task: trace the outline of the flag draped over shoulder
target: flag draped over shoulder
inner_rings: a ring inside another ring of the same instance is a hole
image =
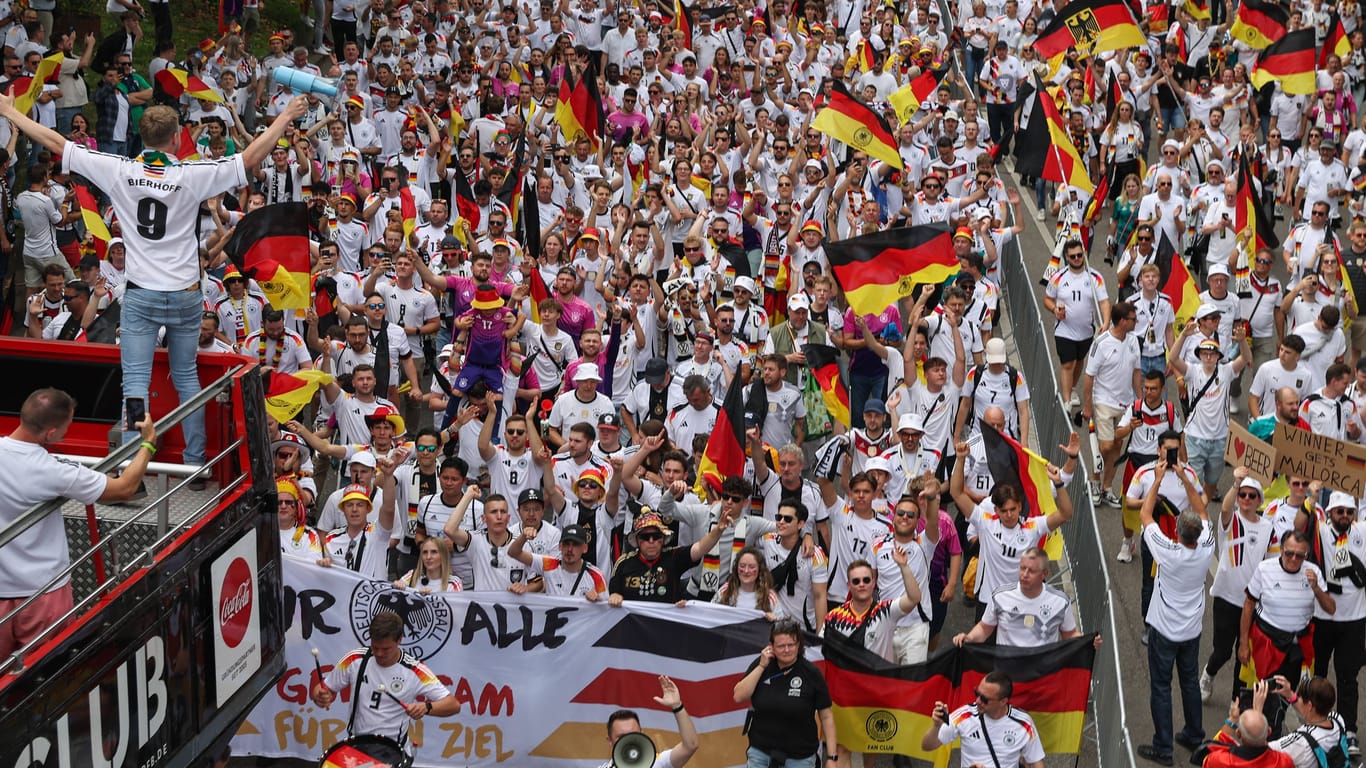
[[[1235,38],[1242,41],[1254,49],[1261,50],[1271,45],[1286,34],[1288,25],[1288,13],[1274,1],[1252,0],[1241,0],[1230,34]]]
[[[897,142],[884,118],[871,108],[852,97],[842,82],[835,81],[828,105],[817,114],[812,122],[812,127],[848,145],[852,149],[862,151],[898,169],[903,168],[903,161],[897,149]]]
[[[268,413],[281,423],[294,419],[303,408],[310,403],[320,386],[330,383],[335,379],[332,375],[319,370],[307,369],[291,373],[271,372],[269,385],[265,397],[265,406]]]
[[[1013,687],[1011,705],[1031,715],[1046,754],[1079,753],[1095,654],[1094,633],[1040,647],[1024,648],[979,644],[942,648],[921,664],[897,666],[831,632],[822,644],[823,669],[831,695],[839,743],[851,751],[900,754],[926,760],[941,768],[949,764],[952,744],[927,753],[920,749],[921,736],[931,727],[935,701],[944,701],[951,711],[974,700],[976,687],[991,670],[999,670],[1011,676]]]
[[[1063,8],[1049,25],[1040,33],[1035,46],[1041,59],[1050,59],[1073,46],[1083,55],[1130,47],[1146,46],[1146,38],[1138,26],[1132,11],[1124,0],[1075,0]]]
[[[1317,51],[1314,28],[1307,28],[1288,33],[1263,51],[1250,77],[1252,84],[1259,89],[1273,81],[1278,81],[1285,92],[1294,95],[1312,94],[1316,92],[1316,79]]]
[[[533,265],[528,280],[531,318],[532,322],[541,323],[540,311],[538,306],[540,302],[550,297],[550,292],[543,278],[538,265]]]
[[[901,298],[910,295],[916,284],[939,284],[958,271],[958,263],[948,229],[941,226],[926,225],[907,228],[895,228],[828,243],[825,248],[832,272],[844,293],[849,307],[859,314],[879,314]]]
[[[275,309],[306,309],[309,304],[310,270],[310,253],[307,224],[307,203],[292,202],[265,206],[249,213],[242,218],[224,249],[243,276],[256,281]]]
[[[745,445],[744,399],[742,377],[734,376],[715,422],[714,430],[709,438],[698,467],[698,479],[712,484],[712,488],[719,489],[721,481],[732,476],[743,476],[746,462]]]
[[[1200,303],[1199,292],[1187,267],[1178,255],[1169,238],[1164,233],[1160,235],[1155,262],[1160,270],[1159,289],[1171,301],[1176,320],[1176,327],[1183,327],[1188,320],[1193,317]]]
[[[848,391],[840,376],[836,352],[833,347],[822,344],[806,344],[802,350],[806,357],[805,364],[818,383],[829,415],[833,420],[848,427],[850,423],[850,407]]]

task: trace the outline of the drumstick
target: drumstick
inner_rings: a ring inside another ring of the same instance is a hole
[[[377,686],[386,696],[406,710],[406,704],[385,687],[381,685],[382,686]],[[413,747],[421,747],[421,743],[415,739],[412,739]],[[368,683],[368,676],[365,681]]]
[[[318,675],[320,684],[323,684],[323,671],[322,671],[319,659],[319,651],[316,647],[311,649],[315,664],[315,669]]]

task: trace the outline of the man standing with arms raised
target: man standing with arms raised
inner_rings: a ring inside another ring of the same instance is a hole
[[[127,281],[122,303],[120,338],[124,398],[147,398],[158,334],[164,325],[172,378],[183,403],[201,391],[196,362],[202,307],[197,229],[200,202],[248,183],[247,168],[258,168],[287,128],[308,109],[303,95],[293,98],[278,118],[240,154],[225,159],[181,164],[176,159],[180,124],[176,110],[162,106],[147,107],[138,125],[146,149],[133,159],[95,152],[30,119],[15,108],[13,93],[0,95],[0,114],[35,142],[62,157],[63,171],[100,180],[119,221],[123,222]],[[198,410],[183,421],[185,443],[184,464],[203,464],[206,445],[203,411]]]

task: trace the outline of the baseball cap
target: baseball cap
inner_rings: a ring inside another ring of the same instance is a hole
[[[1217,341],[1211,339],[1207,339],[1202,341],[1196,346],[1196,354],[1207,351],[1211,351],[1222,354],[1222,351]]]
[[[574,383],[591,380],[600,382],[602,378],[597,365],[593,363],[584,363],[578,367],[573,377]]]
[[[871,412],[886,415],[887,411],[885,404],[882,400],[875,398],[871,398],[865,402],[863,412],[867,413]]]
[[[1222,314],[1221,310],[1216,306],[1211,304],[1202,304],[1197,310],[1195,314],[1195,319],[1200,320],[1213,315],[1218,315]]]
[[[601,429],[605,427],[620,431],[621,427],[619,418],[613,413],[605,413],[598,419],[598,428]]]
[[[543,504],[545,500],[542,490],[538,488],[526,488],[518,494],[517,503],[519,507],[528,503],[535,502]]]
[[[302,438],[293,433],[282,431],[279,439],[275,440],[271,443],[271,448],[272,452],[281,448],[292,447],[303,450],[306,446]]]
[[[372,451],[366,450],[355,452],[350,460],[349,464],[354,465],[358,464],[372,469],[377,467],[376,459]]]
[[[1246,477],[1240,482],[1239,486],[1240,488],[1247,487],[1255,489],[1259,495],[1263,493],[1263,488],[1261,483],[1253,477]]]
[[[369,494],[369,490],[363,485],[357,484],[353,484],[346,487],[340,501],[341,505],[348,501],[355,500],[363,501],[368,505],[373,506],[373,502]]]
[[[810,306],[809,300],[804,293],[796,293],[789,297],[788,302],[788,311],[809,310]]]
[[[455,236],[447,235],[441,240],[440,247],[441,250],[459,250],[462,246],[460,242]]]
[[[1217,262],[1211,265],[1210,265],[1207,271],[1209,277],[1213,277],[1217,275],[1221,275],[1227,277],[1231,277],[1231,273],[1227,264],[1221,262]]]
[[[887,459],[881,456],[876,456],[867,460],[864,467],[865,472],[878,471],[886,472],[890,476],[891,470],[890,464]]]
[[[987,343],[985,347],[984,357],[986,364],[1003,364],[1007,362],[1007,353],[1005,341],[1000,338],[992,338]]]
[[[578,524],[569,524],[561,530],[560,540],[562,543],[566,541],[576,543],[587,544],[589,537],[588,533],[584,527]]]
[[[666,378],[669,368],[667,362],[661,358],[651,358],[646,364],[644,371],[644,379],[651,384],[662,384]]]

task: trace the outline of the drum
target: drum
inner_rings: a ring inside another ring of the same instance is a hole
[[[397,741],[383,736],[373,735],[357,735],[337,743],[325,752],[319,763],[319,768],[410,768],[413,759]]]

